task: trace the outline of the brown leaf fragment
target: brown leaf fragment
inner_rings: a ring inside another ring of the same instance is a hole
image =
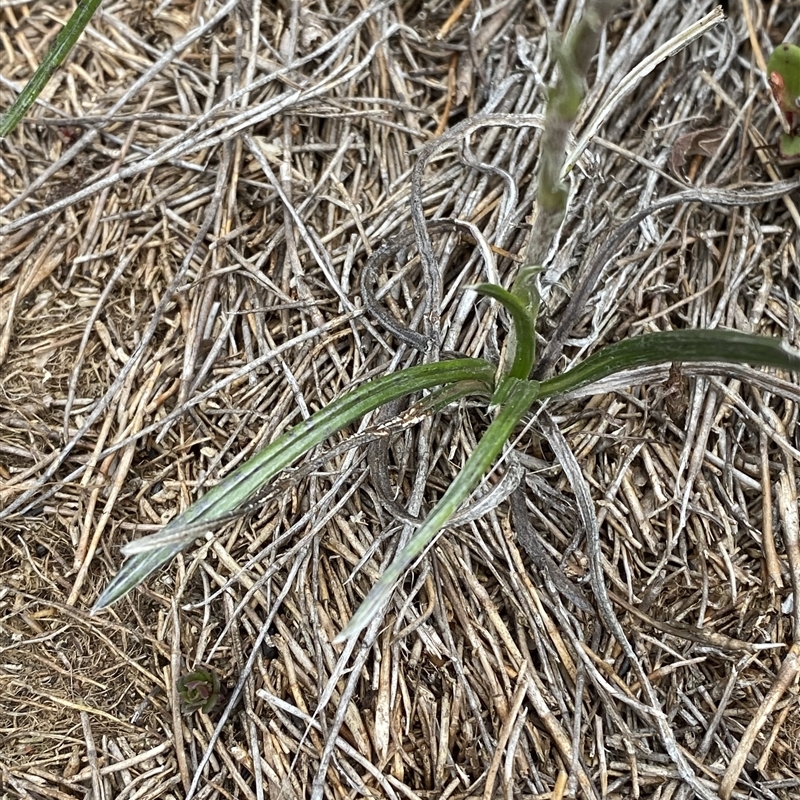
[[[670,162],[672,170],[676,175],[680,176],[688,158],[697,155],[709,157],[713,156],[716,152],[727,131],[721,127],[714,127],[689,132],[680,136],[673,145]]]

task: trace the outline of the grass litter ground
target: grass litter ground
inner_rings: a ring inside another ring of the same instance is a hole
[[[120,562],[119,547],[158,528],[216,478],[355,382],[419,360],[361,301],[360,276],[369,253],[410,230],[411,175],[420,147],[478,114],[506,115],[509,124],[479,125],[430,161],[422,189],[426,215],[468,221],[476,232],[435,230],[442,277],[442,349],[477,356],[500,353],[502,324],[497,308],[458,289],[489,278],[508,286],[529,231],[539,130],[513,120],[542,113],[553,64],[546,29],[567,29],[571,4],[325,3],[106,2],[26,123],[0,146],[0,610],[0,776],[11,797],[307,797],[532,797],[686,798],[686,789],[647,717],[630,707],[641,691],[613,636],[599,623],[588,587],[580,503],[554,456],[553,441],[566,441],[592,494],[614,609],[661,698],[663,712],[684,754],[710,788],[738,775],[733,797],[789,800],[800,787],[800,725],[791,660],[798,559],[796,388],[789,377],[748,370],[654,369],[642,386],[554,403],[519,436],[478,497],[401,587],[370,647],[330,644],[421,513],[440,496],[489,420],[464,404],[420,423],[401,406],[375,416],[358,430],[279,484],[257,512],[197,546],[106,615],[85,613]],[[571,208],[548,274],[540,333],[547,339],[585,267],[610,231],[644,207],[686,186],[741,191],[785,177],[764,146],[781,135],[762,68],[772,44],[798,38],[798,2],[731,3],[729,20],[643,78],[618,106],[573,173]],[[755,207],[687,203],[646,219],[609,263],[560,367],[610,341],[656,329],[722,326],[798,340],[797,193]],[[712,7],[713,3],[625,2],[608,29],[576,136],[633,66]],[[0,73],[21,85],[73,8],[70,3],[25,4],[3,3]],[[380,267],[377,304],[404,325],[419,327],[426,288],[411,240]],[[184,714],[175,680],[202,664],[219,674],[224,696],[211,712]],[[528,525],[503,502],[516,483],[524,488]]]

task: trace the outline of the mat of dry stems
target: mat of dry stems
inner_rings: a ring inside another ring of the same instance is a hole
[[[642,695],[633,673],[593,609],[576,499],[537,420],[531,421],[477,495],[490,499],[467,510],[399,589],[378,635],[354,650],[330,645],[404,537],[456,474],[490,420],[485,408],[462,404],[416,426],[404,425],[402,406],[375,415],[334,442],[332,457],[292,476],[255,514],[199,544],[109,612],[89,619],[87,610],[120,563],[120,545],[158,528],[237,463],[357,382],[421,360],[365,310],[358,284],[368,255],[393,237],[410,233],[411,172],[421,147],[476,113],[540,114],[553,65],[545,28],[569,25],[567,4],[503,2],[494,5],[427,3],[123,3],[107,1],[27,123],[1,145],[0,376],[1,627],[0,776],[8,797],[306,797],[319,790],[327,797],[689,797],[651,723],[625,700]],[[657,692],[677,743],[706,786],[717,787],[738,749],[736,798],[790,798],[800,790],[800,733],[796,685],[781,669],[792,645],[790,551],[797,544],[797,390],[788,377],[741,369],[733,378],[673,367],[639,387],[549,404],[549,413],[577,459],[594,501],[614,608]],[[732,189],[781,177],[762,163],[759,134],[775,142],[779,131],[755,53],[797,32],[798,3],[732,4],[730,20],[641,80],[612,116],[574,176],[573,196],[543,313],[545,337],[598,243],[630,214],[684,185]],[[685,204],[645,221],[607,267],[566,354],[571,361],[607,342],[657,329],[724,326],[798,340],[798,213],[789,197],[751,208]],[[427,214],[471,222],[474,233],[435,233],[444,284],[441,331],[444,350],[495,357],[504,335],[504,317],[460,287],[487,278],[509,283],[528,232],[539,129],[494,126],[460,137],[430,161],[421,187]],[[608,30],[579,130],[633,65],[712,7],[712,3],[625,3]],[[72,3],[27,4],[0,2],[2,75],[21,85],[72,9]],[[419,326],[425,291],[411,245],[380,270],[381,305],[405,325]],[[218,671],[228,694],[210,714],[182,715],[174,680],[200,662]],[[517,480],[525,488],[530,530],[512,522],[505,490]],[[396,420],[393,439],[379,448],[370,433],[387,417]],[[475,242],[482,235],[493,245],[497,276]],[[339,446],[361,431],[358,448]]]

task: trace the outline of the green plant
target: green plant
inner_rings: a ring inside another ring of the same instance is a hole
[[[782,160],[787,163],[800,163],[800,47],[787,43],[781,43],[772,53],[767,64],[767,72],[770,86],[776,101],[788,125],[788,129],[782,132],[779,144],[779,153]]]
[[[776,339],[732,331],[712,330],[671,331],[648,334],[610,345],[563,374],[540,381],[530,379],[535,359],[535,327],[538,304],[537,282],[544,245],[551,240],[565,214],[568,193],[561,181],[566,137],[583,97],[588,60],[587,47],[594,51],[602,26],[616,4],[605,0],[589,3],[584,17],[559,47],[560,80],[550,93],[539,191],[544,198],[523,267],[511,291],[487,283],[473,288],[501,303],[512,317],[514,353],[510,366],[501,369],[481,359],[458,359],[417,366],[370,381],[339,398],[256,454],[233,472],[158,533],[130,543],[122,551],[130,557],[94,605],[93,614],[114,603],[204,533],[252,509],[276,475],[322,441],[372,411],[396,399],[437,388],[424,402],[425,411],[437,410],[456,399],[472,395],[484,396],[498,413],[462,470],[411,540],[380,579],[337,639],[343,640],[357,633],[376,616],[402,574],[428,547],[459,506],[471,494],[532,405],[626,370],[670,362],[747,363],[790,370],[800,370],[800,356]]]
[[[181,675],[176,682],[176,687],[182,702],[184,714],[190,714],[199,710],[208,713],[215,707],[220,698],[220,683],[216,672],[210,668],[197,668],[191,672]]]
[[[128,545],[123,552],[131,556],[95,604],[94,613],[114,603],[201,535],[255,506],[261,491],[277,474],[323,440],[377,408],[403,396],[438,387],[425,404],[429,411],[462,396],[481,394],[499,411],[465,466],[411,540],[380,579],[339,637],[340,641],[358,632],[376,615],[403,573],[426,549],[492,465],[512,433],[533,404],[634,367],[673,361],[749,363],[786,369],[800,369],[800,357],[775,340],[731,331],[672,331],[646,335],[611,345],[562,375],[542,381],[529,380],[535,357],[535,326],[538,303],[537,280],[542,252],[561,223],[567,206],[567,191],[560,178],[564,160],[564,141],[582,100],[589,53],[593,52],[602,26],[615,4],[607,0],[593,3],[559,49],[560,79],[550,92],[539,182],[540,210],[523,267],[511,291],[487,283],[475,289],[501,302],[513,320],[514,356],[511,365],[498,376],[496,366],[477,359],[460,359],[423,365],[373,380],[343,396],[259,452],[156,534]]]
[[[541,153],[538,212],[522,267],[510,291],[488,283],[474,289],[502,304],[512,319],[511,356],[501,367],[480,359],[458,359],[433,362],[375,379],[351,391],[256,454],[155,535],[130,543],[123,552],[130,557],[93,607],[94,613],[115,602],[184,549],[198,536],[253,508],[262,497],[265,485],[319,443],[374,410],[401,397],[432,390],[415,408],[415,413],[433,413],[468,395],[485,400],[495,417],[462,470],[408,544],[382,576],[338,639],[347,639],[375,619],[404,571],[427,549],[461,503],[470,495],[507,443],[514,430],[533,406],[629,369],[667,362],[750,363],[784,369],[800,369],[800,355],[786,348],[779,340],[730,331],[668,331],[641,336],[610,345],[561,375],[547,377],[574,317],[569,311],[586,303],[603,262],[596,258],[583,283],[537,365],[535,347],[539,294],[536,281],[565,216],[570,196],[564,181],[566,138],[583,99],[586,75],[604,24],[617,3],[608,0],[588,0],[584,16],[561,45],[555,44],[561,77],[550,93]],[[639,664],[612,614],[604,612],[609,597],[603,593],[601,557],[596,541],[587,551],[601,617],[620,642],[632,664]],[[188,704],[206,710],[219,688],[203,671],[180,678],[179,690]],[[638,674],[666,748],[688,782],[694,780],[663,717],[644,671]],[[0,136],[11,130],[36,96],[31,90],[0,123]],[[639,214],[612,235],[601,250],[610,253],[642,218]],[[39,90],[68,50],[66,34],[56,42],[62,48],[41,74]],[[423,351],[432,343],[423,336],[397,327],[390,329]],[[795,74],[776,61],[775,73],[791,93]],[[711,197],[712,192],[696,198],[690,192],[668,198],[656,206]],[[424,244],[428,226],[420,211],[415,223],[418,243]],[[79,6],[84,27],[98,2],[91,0]],[[784,113],[793,114],[792,95],[781,95]],[[453,139],[469,127],[470,121],[452,131]],[[69,37],[81,33],[76,20]],[[747,199],[739,195],[729,202],[742,203]],[[705,789],[697,788],[698,796],[709,797]],[[762,195],[753,202],[771,199]]]

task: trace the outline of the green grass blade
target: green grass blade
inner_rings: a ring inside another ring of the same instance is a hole
[[[329,436],[387,402],[428,388],[464,381],[477,381],[481,385],[492,385],[495,368],[484,360],[470,359],[457,359],[418,366],[365,383],[330,404],[274,441],[232,472],[157,534],[147,537],[147,545],[129,558],[92,608],[93,614],[117,601],[192,542],[199,535],[210,530],[235,515],[251,498],[282,470]]]
[[[335,638],[334,642],[342,642],[355,635],[369,624],[393,590],[397,582],[416,559],[421,556],[462,503],[469,497],[493,463],[516,426],[538,396],[539,383],[516,380],[511,388],[506,403],[480,440],[461,471],[406,546],[395,558],[369,593],[345,628]]]
[[[800,353],[789,347],[781,339],[727,330],[682,330],[661,332],[641,335],[607,346],[567,372],[541,383],[541,399],[569,392],[625,370],[672,362],[694,363],[703,362],[719,362],[773,367],[790,371],[800,372]]]
[[[79,4],[62,30],[57,36],[46,57],[10,108],[0,119],[0,139],[13,131],[47,84],[55,71],[62,63],[80,36],[102,0],[80,0]]]
[[[439,387],[409,407],[403,416],[406,420],[411,419],[416,421],[436,413],[451,404],[469,396],[490,399],[492,394],[486,383],[475,380],[464,380]],[[122,551],[123,555],[130,556],[152,551],[173,543],[179,543],[184,547],[186,542],[204,534],[209,531],[209,519],[201,514],[195,521],[185,521],[179,526],[174,527],[168,526],[154,534],[135,539],[123,546]],[[275,489],[271,481],[268,481],[247,497],[245,502],[232,509],[214,516],[213,525],[218,526],[237,519],[262,505]],[[322,454],[319,459],[315,459],[305,465],[306,470],[312,465],[325,463],[326,454]],[[392,421],[380,425],[383,430],[391,436]],[[354,446],[358,446],[359,435],[350,440]]]
[[[528,378],[532,369],[535,357],[535,333],[534,328],[535,320],[526,306],[520,298],[498,285],[489,283],[483,283],[469,287],[477,292],[490,297],[501,303],[511,315],[514,327],[515,343],[515,352],[513,362],[508,374],[509,377],[523,380]]]

